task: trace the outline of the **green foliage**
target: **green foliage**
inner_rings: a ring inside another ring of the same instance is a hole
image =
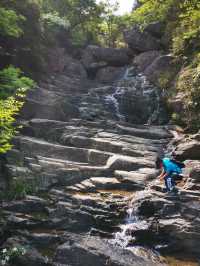
[[[177,0],[168,0],[164,1],[156,0],[140,0],[141,6],[134,11],[129,19],[133,22],[131,23],[138,24],[142,29],[150,23],[159,21],[163,22],[167,25],[166,29],[171,37],[171,43],[174,53],[179,54],[184,54],[188,47],[191,51],[191,47],[194,43],[200,42],[200,4],[199,0],[185,0],[181,1]]]
[[[101,16],[103,12],[104,8],[102,4],[97,4],[95,0],[61,0],[57,1],[51,0],[44,0],[40,1],[40,5],[44,14],[42,18],[48,18],[48,21],[51,21],[51,25],[59,24],[65,27],[71,35],[72,39],[72,43],[75,45],[82,46],[89,42],[93,41],[96,42],[98,33],[98,25],[102,20]]]
[[[2,7],[0,7],[0,34],[4,36],[7,35],[14,37],[19,37],[22,33],[22,31],[20,27],[19,28],[19,23],[24,20],[24,17],[20,15],[16,15],[18,14],[13,10],[9,10]]]
[[[34,86],[34,81],[29,78],[22,76],[21,75],[21,70],[12,66],[8,66],[10,67],[4,69],[0,71],[0,97],[1,99],[5,99],[16,92],[23,89],[24,92],[26,92],[26,90]]]
[[[26,94],[26,91],[35,85],[33,81],[26,77],[21,76],[21,71],[11,66],[6,69],[0,70],[0,153],[4,153],[11,148],[10,141],[15,134],[16,134],[17,130],[14,126],[14,123],[16,119],[16,116],[22,107],[24,98]]]
[[[152,22],[159,21],[164,21],[166,18],[169,12],[175,1],[173,0],[162,1],[162,2],[159,0],[141,0],[140,2],[141,6],[135,10],[132,14],[130,18],[132,22],[132,23],[139,24],[141,28],[145,27],[147,25]]]
[[[183,105],[184,103],[184,114],[182,114],[182,118],[188,128],[194,129],[198,129],[200,124],[200,64],[195,67],[191,66],[191,65],[183,69],[179,76],[179,77],[177,81],[177,86],[178,90],[183,92],[184,94]]]
[[[200,48],[200,45],[198,44],[200,40],[200,3],[196,2],[195,6],[190,2],[185,1],[182,6],[181,12],[179,14],[179,21],[178,25],[173,34],[173,49],[174,53],[179,54],[183,54],[186,52],[190,54],[193,49],[192,50],[192,46],[194,46],[195,50]]]
[[[16,257],[23,256],[26,254],[26,249],[24,247],[20,246],[15,246],[17,247],[8,248],[4,248],[0,253],[0,261],[1,265],[8,265],[9,263],[9,262],[13,261]]]
[[[23,199],[28,195],[35,195],[37,192],[38,185],[36,181],[28,181],[21,178],[15,178],[17,179],[13,179],[9,186],[8,190],[1,195],[0,198],[5,199],[9,201],[14,200],[19,200]]]
[[[64,29],[68,29],[70,26],[70,24],[66,17],[61,18],[58,13],[59,12],[53,11],[55,12],[42,14],[41,18],[44,25],[46,25],[46,26],[51,28],[58,27],[63,27]]]
[[[13,96],[9,97],[5,100],[0,100],[0,153],[4,153],[11,148],[11,146],[10,141],[17,131],[16,130],[14,127],[15,117],[23,105],[23,102],[21,101],[16,100]]]

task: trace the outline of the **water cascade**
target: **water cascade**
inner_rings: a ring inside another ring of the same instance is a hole
[[[153,124],[160,119],[160,114],[162,113],[160,101],[160,95],[158,89],[154,85],[150,83],[147,79],[142,73],[138,73],[135,67],[132,66],[127,68],[124,73],[123,77],[114,84],[112,92],[110,92],[104,96],[104,100],[105,106],[109,109],[114,110],[115,115],[119,121],[130,121],[135,118],[136,122],[141,120],[146,124],[150,125]],[[145,108],[145,112],[142,112],[141,107]]]
[[[105,101],[106,105],[110,105],[114,107],[114,109],[116,116],[119,120],[120,121],[125,121],[125,116],[120,113],[120,109],[118,99],[118,97],[122,96],[124,94],[124,90],[119,87],[116,87],[114,91],[114,93],[110,94],[105,96]]]
[[[136,192],[133,197],[129,204],[129,205],[126,211],[127,213],[124,222],[124,224],[120,225],[120,231],[115,233],[114,235],[114,239],[111,240],[114,244],[123,248],[131,250],[131,251],[137,255],[137,253],[141,251],[142,248],[143,252],[145,250],[141,247],[133,244],[135,239],[133,235],[134,232],[140,230],[144,230],[148,229],[148,224],[145,220],[141,220],[141,219],[138,214],[138,203],[146,196],[152,192],[152,191],[151,187],[155,185],[158,181],[156,180],[151,181],[145,190]],[[147,251],[145,251],[149,256],[149,249],[147,253]],[[151,253],[155,255],[153,252]]]

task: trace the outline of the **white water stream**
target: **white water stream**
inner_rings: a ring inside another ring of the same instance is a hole
[[[125,121],[125,116],[120,113],[120,109],[118,100],[117,96],[120,96],[124,94],[124,90],[120,87],[116,87],[116,88],[114,92],[115,93],[110,94],[105,96],[105,103],[114,107],[115,113],[117,117],[119,120],[120,121]]]
[[[138,214],[138,207],[137,203],[141,200],[143,199],[150,194],[152,190],[151,187],[155,185],[160,181],[157,180],[153,180],[153,181],[149,183],[145,190],[136,192],[134,195],[132,200],[131,200],[127,210],[127,214],[123,224],[120,225],[120,231],[115,233],[114,238],[115,239],[111,239],[112,243],[125,249],[127,249],[131,250],[134,254],[139,255],[141,256],[141,252],[142,252],[144,257],[145,255],[147,258],[150,254],[151,257],[158,255],[153,252],[154,251],[146,250],[140,246],[134,245],[134,242],[135,238],[133,237],[133,233],[138,230],[143,230],[148,229],[148,224],[145,220],[141,220],[141,219]]]
[[[126,91],[131,90],[135,95],[139,95],[142,97],[152,97],[153,94],[156,99],[157,106],[155,109],[152,114],[151,113],[147,122],[148,125],[152,124],[157,118],[159,114],[160,110],[160,97],[157,88],[150,84],[146,77],[141,73],[137,73],[135,67],[128,67],[125,72],[122,78],[117,82],[113,92],[111,94],[107,94],[104,98],[105,104],[111,108],[114,109],[115,114],[119,121],[126,121],[126,117],[125,115],[121,113],[120,106],[120,98],[122,98],[124,94],[125,96]]]

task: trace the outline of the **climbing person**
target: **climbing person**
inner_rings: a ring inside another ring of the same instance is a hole
[[[180,175],[182,172],[182,168],[185,166],[178,165],[178,161],[176,164],[176,161],[168,158],[163,158],[162,160],[159,156],[156,160],[156,168],[158,169],[162,169],[162,171],[160,175],[159,174],[158,179],[163,180],[164,178],[166,189],[165,187],[164,192],[177,192],[177,190],[175,186],[176,185],[175,178],[175,177]]]

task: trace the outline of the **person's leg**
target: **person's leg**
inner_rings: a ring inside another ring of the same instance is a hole
[[[164,179],[165,183],[166,191],[169,191],[168,182],[167,181],[168,177],[165,177]]]
[[[177,186],[176,180],[180,179],[179,175],[176,173],[172,173],[171,178],[172,176],[172,181],[173,191],[177,192],[175,191],[177,191],[176,184]]]
[[[166,178],[165,176],[165,182],[166,190],[168,191],[172,191],[174,187],[172,177],[171,176],[167,176]]]

